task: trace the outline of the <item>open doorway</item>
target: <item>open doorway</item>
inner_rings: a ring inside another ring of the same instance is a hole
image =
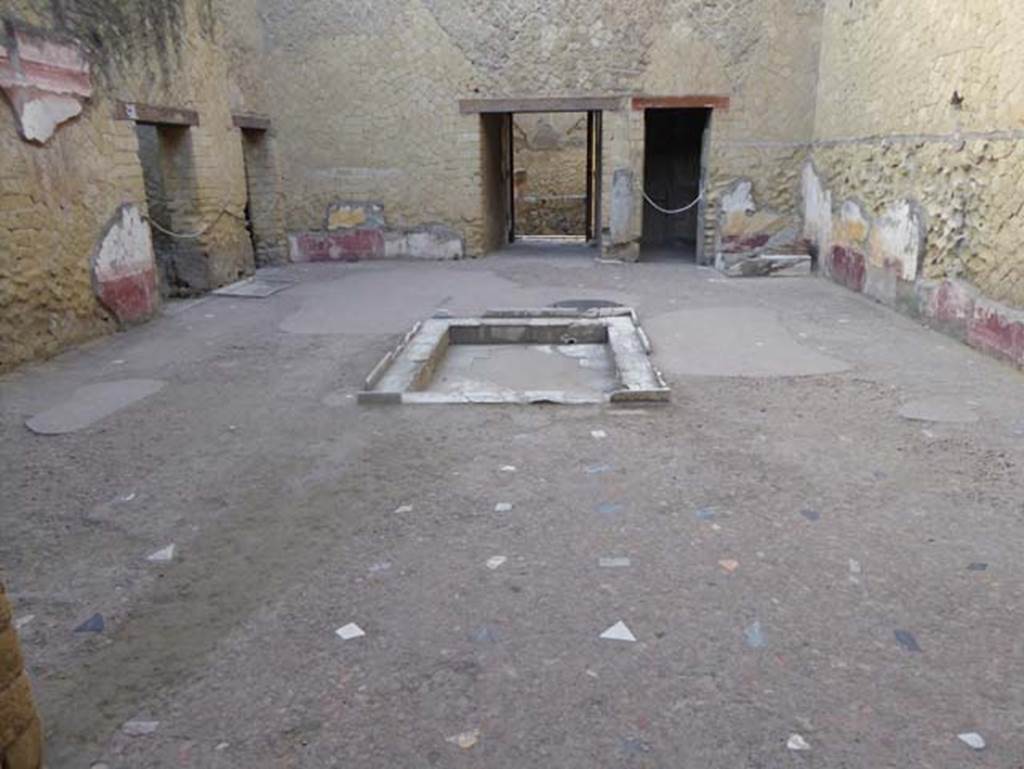
[[[588,113],[518,113],[512,116],[512,138],[514,238],[518,240],[534,239],[587,240],[588,233]]]
[[[703,228],[702,216],[704,211],[701,199],[705,162],[706,137],[712,110],[701,108],[645,110],[644,206],[641,251],[641,258],[646,261],[668,260],[692,262],[699,261]]]
[[[181,125],[137,122],[136,127],[140,161],[142,166],[149,220],[151,224],[153,244],[158,269],[161,294],[166,297],[192,294],[208,288],[206,258],[197,239],[181,235],[196,229],[199,220],[194,158],[190,127]]]
[[[497,250],[515,242],[536,244],[543,249],[559,242],[563,254],[599,241],[601,236],[601,204],[602,112],[606,105],[618,106],[618,100],[594,98],[570,98],[566,99],[466,100],[459,103],[462,113],[479,113],[481,122],[481,187],[484,215],[483,242],[485,251]]]

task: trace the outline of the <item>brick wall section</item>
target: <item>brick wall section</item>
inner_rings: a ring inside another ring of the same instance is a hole
[[[59,20],[35,0],[7,0],[4,14],[16,24],[29,24],[48,34],[80,40],[88,48],[96,35],[103,45],[92,50],[94,95],[78,118],[61,126],[43,147],[21,140],[10,109],[0,109],[0,301],[0,372],[28,360],[53,355],[73,344],[118,329],[118,321],[97,301],[90,276],[90,259],[109,221],[123,204],[134,204],[146,213],[146,193],[133,122],[113,119],[117,101],[192,109],[199,113],[200,125],[191,129],[194,166],[195,207],[174,228],[199,229],[217,221],[202,238],[195,241],[194,290],[204,290],[230,282],[254,269],[252,247],[243,219],[246,191],[240,131],[232,126],[232,112],[254,112],[233,80],[222,43],[228,32],[210,19],[206,0],[166,0],[157,13],[149,0],[125,0],[114,7],[104,0],[81,0]]]
[[[0,765],[5,769],[39,769],[42,765],[42,730],[32,697],[30,685],[24,669],[24,662],[13,623],[11,608],[2,583],[0,583]]]

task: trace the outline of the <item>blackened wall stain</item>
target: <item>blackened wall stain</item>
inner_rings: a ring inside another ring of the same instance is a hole
[[[46,30],[61,38],[72,38],[85,48],[94,69],[95,76],[106,85],[114,84],[121,75],[141,69],[159,83],[165,84],[172,79],[181,63],[186,32],[186,0],[22,0],[13,3],[14,12],[4,11],[5,19],[17,24],[25,20],[17,11],[20,5],[27,18],[49,19],[52,26]],[[203,36],[212,39],[214,26],[213,0],[195,0]]]

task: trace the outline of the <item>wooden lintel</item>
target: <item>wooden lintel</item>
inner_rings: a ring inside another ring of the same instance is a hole
[[[233,125],[237,128],[266,131],[271,129],[271,122],[270,118],[265,116],[252,114],[232,114]]]
[[[623,97],[549,97],[545,98],[505,98],[483,99],[464,99],[459,101],[459,109],[461,114],[490,114],[560,112],[617,111],[623,108]]]
[[[724,110],[728,110],[730,106],[730,97],[717,95],[690,95],[686,96],[635,96],[632,100],[632,106],[633,110],[660,109],[702,108]]]
[[[114,116],[116,120],[130,120],[138,123],[185,126],[198,126],[200,122],[198,113],[193,110],[149,105],[132,102],[120,102],[116,103]]]

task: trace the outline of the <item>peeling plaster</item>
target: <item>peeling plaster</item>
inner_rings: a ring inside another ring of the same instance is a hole
[[[901,280],[913,282],[918,276],[923,255],[926,229],[923,215],[918,207],[909,201],[903,200],[889,205],[875,221],[871,236],[870,248],[871,262],[874,266],[885,268],[894,264],[898,269]]]
[[[50,139],[58,126],[80,114],[83,102],[93,94],[89,65],[81,48],[74,44],[55,42],[36,33],[18,29],[8,36],[8,45],[0,46],[0,86],[13,106],[22,138],[42,145]]]

